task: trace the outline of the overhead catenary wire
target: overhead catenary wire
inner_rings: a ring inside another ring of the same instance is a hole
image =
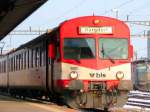
[[[40,35],[47,32],[48,30],[47,29],[43,30],[30,29],[22,30],[18,29],[20,30],[15,30],[9,33],[8,35]],[[132,39],[133,38],[150,38],[150,36],[148,36],[144,33],[145,34],[132,34],[130,35]]]
[[[79,2],[75,5],[73,5],[75,6],[71,8],[58,16],[51,20],[51,22],[53,22],[63,17],[64,17],[70,13],[75,10],[77,10],[77,8],[81,7],[84,3],[85,5],[85,1],[87,0],[82,0]]]
[[[130,0],[126,1],[115,7],[107,10],[100,15],[105,15],[110,12],[112,12],[113,9],[118,9],[134,1],[135,0]]]

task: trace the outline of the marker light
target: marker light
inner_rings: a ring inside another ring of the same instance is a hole
[[[119,80],[123,79],[124,77],[124,73],[122,71],[118,71],[116,74],[116,78]]]
[[[96,25],[100,23],[100,20],[96,19],[92,21],[94,22],[93,23]]]
[[[73,70],[70,74],[70,78],[75,79],[78,77],[78,73],[74,71]]]

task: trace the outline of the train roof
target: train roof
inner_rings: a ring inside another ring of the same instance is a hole
[[[41,35],[26,43],[19,46],[18,48],[14,49],[13,49],[6,54],[10,54],[21,49],[28,48],[33,46],[37,43],[44,41],[46,41],[48,37],[50,37],[54,34],[55,34],[56,31],[57,33],[58,27],[54,28],[53,30],[49,30],[45,33]]]
[[[14,48],[7,53],[6,52],[6,56],[8,54],[10,54],[19,50],[30,47],[34,45],[36,44],[34,43],[37,43],[46,39],[47,35],[47,33],[45,33],[43,34],[28,42],[19,46],[18,48]]]

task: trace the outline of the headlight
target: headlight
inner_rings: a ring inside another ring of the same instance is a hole
[[[78,73],[74,71],[73,70],[70,74],[70,78],[75,79],[78,77]]]
[[[118,71],[116,74],[116,78],[119,80],[123,79],[124,77],[124,73],[122,71]]]

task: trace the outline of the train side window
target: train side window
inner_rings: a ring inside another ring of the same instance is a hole
[[[12,62],[10,57],[8,63],[8,64],[7,68],[8,66],[8,71],[11,72],[12,70]]]
[[[58,45],[56,49],[57,50],[56,54],[56,58],[59,59],[60,59],[60,50]]]
[[[3,62],[1,62],[1,74],[3,71]]]
[[[18,70],[21,70],[21,54],[19,54],[18,57],[19,59],[19,63]]]
[[[17,55],[17,60],[16,58],[17,62],[17,66],[16,64],[17,67],[17,69],[18,71],[20,66],[19,59],[19,55]]]
[[[8,61],[9,65],[8,63],[8,68],[7,68],[10,73],[12,71],[11,67],[12,69],[12,65],[11,58],[9,58]]]
[[[18,70],[20,70],[20,55],[18,55]]]
[[[13,64],[14,66],[13,61],[13,56],[11,59],[11,72],[13,72],[13,67],[14,69]]]
[[[1,72],[1,61],[0,63],[0,74]]]
[[[9,63],[10,63],[9,66],[10,69],[9,70],[11,73],[13,70],[13,58],[11,56]]]
[[[21,58],[21,70],[23,70],[23,53],[22,51]]]
[[[45,55],[46,52],[44,48],[43,53],[43,66],[45,66],[45,60],[46,62]]]
[[[2,61],[1,64],[1,72],[2,74],[3,65]]]
[[[22,56],[23,55],[19,54],[19,60],[20,58],[19,64],[20,62],[20,67],[19,67],[21,71],[22,67]]]
[[[37,67],[41,64],[39,64],[40,60],[39,62],[40,58],[40,54],[39,47],[37,47],[35,51],[35,67]]]
[[[36,67],[36,48],[34,48],[33,51],[33,68]]]
[[[33,55],[33,48],[31,51],[31,68],[33,68],[33,60],[34,62],[33,58],[34,60]]]
[[[3,72],[4,65],[3,67],[3,60],[2,63],[2,74]]]
[[[22,70],[24,70],[24,52],[22,52]]]
[[[16,61],[15,56],[13,57],[14,61],[14,71],[16,71]]]
[[[8,62],[8,66],[7,67],[9,68],[7,68],[10,73],[11,71],[12,65],[11,58],[7,59],[9,60]]]
[[[0,71],[2,74],[2,62],[0,63],[1,65]]]
[[[4,60],[3,62],[3,74],[4,72]]]
[[[3,74],[4,65],[3,60],[2,63],[2,72]]]
[[[9,60],[8,64],[9,68],[8,71],[11,72],[12,72],[12,58],[9,58]]]
[[[0,74],[1,72],[1,61],[0,63]]]
[[[45,66],[45,50],[43,46],[42,49],[42,66]]]
[[[6,69],[5,65],[5,61],[3,62],[4,64],[4,68],[3,72],[5,73],[5,67]]]
[[[2,74],[3,72],[3,67],[4,69],[3,60],[2,62]]]
[[[1,72],[1,61],[0,63],[0,74]]]
[[[2,73],[4,73],[4,60],[2,63],[3,68],[2,66],[3,70],[2,68]]]
[[[18,63],[17,62],[18,56],[16,54],[15,59],[15,63],[16,61],[15,65],[15,69],[17,72],[17,67]]]
[[[30,63],[32,63],[31,58],[32,60],[31,56],[32,58],[32,49],[30,49],[29,52],[29,69],[30,69],[32,64]]]
[[[5,61],[3,61],[3,73],[5,73]]]
[[[40,66],[42,66],[42,45],[40,48]]]
[[[16,72],[18,69],[19,64],[18,61],[18,55],[16,55]]]
[[[3,64],[3,68],[2,73],[4,73],[4,61],[2,62]]]
[[[27,60],[28,70],[29,68],[29,48],[28,50],[27,56]]]
[[[4,61],[4,74],[6,71],[6,61]]]
[[[34,48],[33,53],[34,54],[33,57],[33,67],[36,67],[36,60],[37,62],[36,53],[36,48]]]
[[[12,62],[12,57],[8,59],[10,60],[7,62],[6,60],[6,71],[11,72],[12,72],[12,65],[13,67]]]
[[[0,73],[3,73],[1,72],[2,70],[2,65],[0,61]]]
[[[34,49],[32,49],[32,58],[31,63],[32,61],[31,66],[33,69],[34,65]]]
[[[2,72],[2,61],[0,64],[1,65],[0,72],[1,74]]]
[[[2,74],[3,66],[3,62],[1,62],[1,72]]]
[[[0,73],[2,73],[2,65],[0,61]]]
[[[19,70],[21,70],[21,54],[19,54]]]
[[[1,72],[2,74],[3,65],[2,61],[1,64]]]
[[[26,50],[24,53],[24,59],[23,57],[24,61],[24,69],[26,69]]]
[[[11,58],[12,64],[12,73],[14,70],[14,61],[13,57]]]
[[[43,59],[44,56],[42,55],[44,54],[43,51],[44,53],[43,48],[42,46],[41,55],[41,63],[42,67],[44,65],[43,62],[44,64]]]
[[[4,61],[4,73],[6,73],[6,61]]]
[[[3,62],[1,62],[1,74],[3,71]]]
[[[2,74],[3,72],[3,60],[2,62]]]
[[[20,70],[20,58],[18,53],[17,63],[18,61],[17,65],[18,64],[17,66],[17,70]]]

